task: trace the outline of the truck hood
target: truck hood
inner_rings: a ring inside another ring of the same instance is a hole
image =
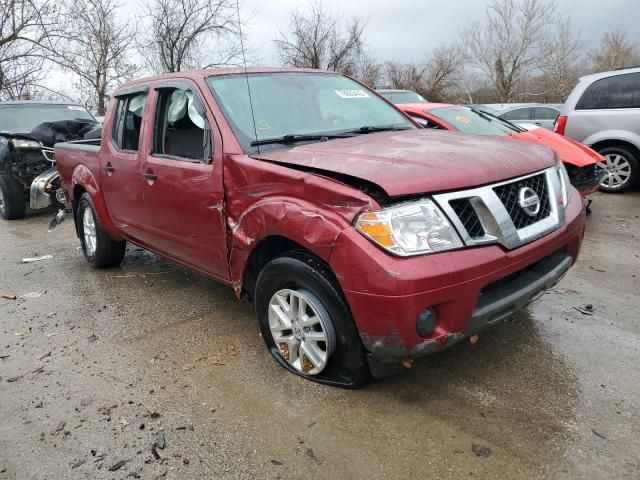
[[[555,153],[547,147],[497,137],[477,136],[452,132],[421,130],[403,131],[361,135],[355,137],[301,145],[292,148],[264,151],[251,157],[294,167],[336,173],[362,179],[377,185],[391,197],[463,189],[496,182],[530,173],[552,166],[556,159]]]

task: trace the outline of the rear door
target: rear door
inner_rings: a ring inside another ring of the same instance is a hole
[[[533,120],[533,108],[529,107],[521,107],[509,111],[499,116],[504,119],[516,124],[531,124]]]
[[[116,97],[117,104],[110,121],[104,128],[111,131],[111,135],[106,136],[102,146],[99,160],[101,171],[101,187],[110,217],[116,226],[126,235],[134,239],[138,239],[142,233],[145,220],[144,206],[142,202],[143,184],[140,174],[141,165],[140,158],[140,139],[143,138],[145,125],[142,121],[146,105],[148,87],[138,87]]]
[[[221,137],[211,114],[206,108],[199,90],[193,82],[185,79],[156,84],[152,95],[154,126],[147,136],[149,153],[143,160],[140,175],[144,184],[143,195],[147,244],[158,251],[204,272],[226,280],[230,279],[226,242],[226,225],[223,206],[224,195],[222,179],[222,150]]]
[[[555,121],[560,112],[552,107],[535,107],[533,110],[533,123],[542,127],[549,130],[553,130]]]

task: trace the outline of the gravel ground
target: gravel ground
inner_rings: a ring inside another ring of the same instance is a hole
[[[419,362],[401,376],[375,382],[357,392],[316,385],[287,373],[272,360],[263,344],[250,304],[237,302],[231,290],[130,245],[122,267],[98,272],[84,262],[70,222],[47,234],[48,213],[13,222],[0,221],[0,294],[16,294],[16,299],[0,299],[0,479],[205,478],[545,478],[640,479],[640,299],[640,194],[596,196],[580,261],[560,284],[513,320],[482,335],[475,346],[467,342]],[[23,257],[54,256],[34,263],[19,263]]]

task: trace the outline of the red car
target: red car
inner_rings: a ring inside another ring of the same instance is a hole
[[[55,153],[63,188],[58,196],[73,213],[84,256],[95,268],[114,267],[121,262],[129,241],[232,287],[238,297],[252,299],[265,345],[278,363],[297,375],[326,384],[356,388],[373,376],[380,377],[403,368],[414,358],[437,352],[506,319],[538,297],[562,277],[578,257],[585,224],[583,203],[553,151],[535,144],[517,146],[503,138],[432,132],[420,129],[399,110],[360,83],[337,73],[313,70],[257,69],[214,69],[163,75],[127,83],[116,90],[109,104],[101,140],[56,144]],[[163,302],[162,295],[149,301]]]
[[[604,160],[602,156],[587,146],[542,128],[527,130],[483,111],[469,107],[447,104],[423,103],[397,105],[424,128],[431,128],[458,131],[469,134],[507,136],[517,140],[541,144],[549,147],[556,151],[567,170],[571,182],[584,197],[598,190],[600,181],[605,172],[598,164]]]

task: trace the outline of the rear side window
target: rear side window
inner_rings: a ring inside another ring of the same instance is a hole
[[[121,98],[120,97],[116,112],[116,118],[114,124],[113,139],[115,144],[120,150],[131,151],[138,151],[142,121],[147,93],[143,93]]]
[[[609,77],[596,81],[587,88],[578,102],[575,110],[596,109],[635,108],[640,108],[640,73],[632,73]]]
[[[555,120],[559,114],[557,110],[547,107],[535,107],[534,118],[537,120]]]
[[[507,112],[499,117],[512,121],[517,121],[530,120],[532,119],[531,115],[532,109],[530,108],[521,108],[517,109]]]

